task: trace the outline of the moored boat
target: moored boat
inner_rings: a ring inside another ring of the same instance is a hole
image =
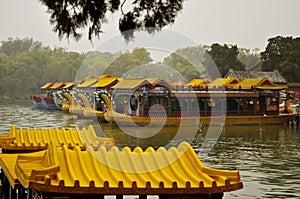
[[[69,103],[69,113],[76,115],[82,115],[83,113],[83,107],[78,100],[75,101],[70,93],[66,92],[64,92],[63,95],[68,99]]]
[[[65,111],[68,111],[69,109],[69,105],[68,100],[64,97],[63,92],[69,92],[73,87],[75,83],[73,82],[67,82],[66,81],[65,86],[64,86],[59,90],[55,92],[53,92],[53,96],[54,102],[57,108],[57,109]]]
[[[85,118],[89,118],[96,119],[99,121],[105,121],[104,117],[104,113],[106,110],[106,106],[103,101],[101,97],[102,92],[108,95],[109,95],[110,88],[119,82],[119,78],[109,75],[102,75],[98,78],[90,78],[77,86],[76,87],[75,91],[73,92],[76,99],[80,100],[80,101],[82,105],[83,112],[82,113]]]
[[[289,99],[286,99],[286,107],[284,113],[280,112],[279,106],[280,98],[279,92],[285,88],[284,86],[276,85],[266,78],[259,79],[246,79],[240,82],[237,80],[231,81],[222,89],[213,82],[195,90],[192,88],[174,90],[172,85],[164,80],[159,80],[151,84],[151,80],[143,79],[131,81],[129,79],[120,86],[117,84],[114,88],[115,109],[112,105],[110,99],[104,96],[108,109],[104,116],[107,121],[117,123],[118,125],[135,126],[188,126],[211,125],[258,125],[283,124],[288,122],[296,113],[294,109],[289,106]],[[129,85],[126,89],[123,85]],[[223,82],[219,80],[217,82]]]
[[[41,101],[42,101],[44,107],[48,109],[57,109],[57,106],[55,104],[54,99],[51,92],[50,94],[49,92],[49,95],[44,97],[41,97]],[[52,96],[49,96],[50,95]]]
[[[84,105],[83,110],[83,114],[85,118],[99,119],[97,120],[101,121],[105,121],[104,116],[104,111],[97,110],[93,108],[90,102],[87,97],[83,93],[79,93],[78,96],[80,98]]]
[[[69,109],[69,105],[67,99],[63,96],[62,91],[60,91],[55,93],[54,93],[53,97],[55,105],[56,105],[57,109],[65,111],[68,111]]]
[[[39,108],[44,107],[44,104],[42,102],[41,96],[34,95],[30,95],[30,98],[32,102],[34,105],[35,106]]]
[[[47,83],[40,87],[40,91],[43,93],[39,95],[31,95],[29,96],[31,100],[34,105],[35,106],[39,108],[46,108],[46,102],[42,99],[45,97],[47,97],[48,91],[48,89],[54,84],[51,82],[47,82]]]
[[[104,118],[109,122],[114,122],[119,125],[130,126],[151,126],[155,127],[160,126],[172,127],[185,126],[193,126],[200,127],[198,126],[219,125],[225,126],[238,125],[267,125],[284,124],[288,122],[292,119],[295,114],[294,112],[288,113],[282,113],[278,115],[256,115],[224,116],[217,116],[181,117],[161,117],[139,116],[133,116],[119,113],[114,110],[109,98],[104,95],[103,97],[105,100],[108,108],[106,113],[104,114]]]
[[[54,99],[55,95],[55,91],[56,92],[62,88],[64,85],[65,87],[65,83],[61,82],[54,83],[50,82],[49,82],[40,88],[40,89],[42,93],[41,95],[31,95],[30,98],[34,105],[37,107],[41,108],[41,107],[49,109],[57,109],[57,106]]]

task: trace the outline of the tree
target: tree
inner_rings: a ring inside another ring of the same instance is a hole
[[[187,81],[189,81],[195,78],[211,78],[211,79],[215,78],[210,72],[209,68],[212,64],[212,62],[208,53],[207,50],[210,47],[206,46],[199,45],[194,47],[189,47],[176,50],[176,52],[167,57],[163,60],[163,64],[167,65],[172,67],[177,71],[183,76],[184,76]]]
[[[69,39],[71,35],[78,41],[82,35],[79,31],[87,27],[88,29],[88,38],[91,42],[93,36],[99,37],[99,35],[102,31],[102,24],[106,22],[105,16],[109,12],[114,13],[119,10],[121,16],[119,20],[119,29],[124,37],[124,38],[128,40],[133,37],[133,30],[147,30],[150,34],[169,24],[173,24],[178,13],[178,12],[182,10],[182,5],[184,0],[153,0],[149,1],[143,0],[134,0],[131,4],[131,8],[125,11],[125,6],[126,0],[121,1],[119,0],[97,0],[99,1],[89,0],[40,0],[47,8],[47,12],[50,13],[50,22],[54,27],[54,31],[58,33],[59,38],[63,38],[64,36]],[[155,28],[153,29],[147,29],[147,27]]]
[[[262,69],[266,71],[278,70],[282,75],[288,82],[300,82],[299,78],[300,74],[300,38],[296,38],[288,37],[277,36],[269,39],[268,44],[264,52],[261,53],[262,57]]]
[[[9,38],[8,37],[8,41],[1,41],[0,52],[7,54],[9,56],[16,53],[24,52],[28,52],[35,49],[39,49],[42,47],[42,43],[37,41],[33,41],[33,39],[31,38],[26,38],[22,39],[16,38],[17,39]]]
[[[52,49],[46,46],[43,46],[41,42],[33,41],[33,39],[14,39],[10,38],[6,41],[2,41],[0,47],[0,96],[18,96],[26,94],[26,95],[38,92],[40,87],[47,82],[59,82],[74,81],[77,72],[85,56],[75,52],[68,52],[62,48],[56,48]]]
[[[219,70],[222,77],[225,76],[229,69],[238,70],[245,70],[245,65],[237,59],[238,53],[238,49],[236,45],[230,46],[226,45],[226,44],[222,46],[219,44],[215,43],[214,45],[213,43],[209,52],[210,55],[216,65]]]
[[[115,76],[121,77],[128,72],[136,67],[144,65],[152,61],[150,54],[146,49],[142,48],[137,48],[132,51],[132,53],[129,52],[123,53],[113,60],[105,70],[103,73],[110,74],[114,75]]]
[[[170,56],[166,57],[163,61],[163,64],[171,67],[185,78],[186,81],[190,81],[192,79],[201,77],[201,73],[200,72],[204,71],[203,68],[202,61],[198,59],[204,58],[200,55],[204,54],[200,48],[196,47],[187,47],[189,48],[178,49],[175,53],[171,53]],[[201,51],[200,53],[198,52]]]
[[[109,65],[115,59],[117,55],[109,52],[104,53],[96,51],[92,51],[87,53],[82,61],[80,68],[78,69],[76,79],[83,79],[88,76],[98,76],[104,73],[105,70]]]
[[[248,49],[243,48],[239,48],[238,51],[239,51],[237,59],[242,62],[245,66],[245,69],[249,70],[255,66],[261,61],[260,58],[259,49],[255,48],[252,52]]]

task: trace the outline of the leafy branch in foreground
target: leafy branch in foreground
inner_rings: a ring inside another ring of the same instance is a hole
[[[68,39],[72,37],[78,40],[82,37],[81,29],[88,28],[88,38],[91,42],[94,36],[99,37],[102,32],[102,25],[107,22],[106,17],[107,13],[111,12],[112,13],[119,11],[121,15],[119,21],[119,30],[127,41],[134,37],[134,31],[139,30],[145,30],[149,33],[153,33],[160,30],[165,26],[174,23],[177,13],[182,10],[182,5],[184,0],[155,0],[151,1],[141,0],[133,0],[130,7],[127,11],[124,11],[126,0],[121,1],[119,0],[100,0],[96,1],[94,0],[40,0],[41,3],[47,7],[47,11],[50,15],[50,23],[54,26],[53,30],[58,33],[58,36],[61,40],[64,36]]]

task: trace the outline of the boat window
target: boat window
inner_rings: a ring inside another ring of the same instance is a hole
[[[272,97],[271,100],[271,105],[277,105],[277,98],[276,97]]]
[[[131,95],[130,100],[130,106],[132,110],[136,110],[137,108],[137,100],[135,96],[133,95]]]
[[[268,97],[266,100],[266,104],[272,106],[278,105],[277,104],[277,98],[275,97]]]
[[[172,103],[171,108],[172,106],[172,111],[180,111],[181,109],[180,108],[180,104],[177,98],[172,98],[171,103]]]

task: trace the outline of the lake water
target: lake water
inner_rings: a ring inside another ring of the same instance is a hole
[[[184,140],[190,142],[193,147],[206,166],[221,169],[239,170],[244,186],[241,190],[225,193],[224,199],[239,198],[300,198],[300,128],[285,125],[275,126],[261,126],[223,127],[216,143],[205,155],[201,154],[201,148],[206,136],[209,132],[204,129],[196,134],[190,134],[188,129],[184,132],[186,136],[186,140],[182,135],[180,139],[174,139],[178,133],[178,129],[170,129],[157,130],[157,134],[153,135],[153,132],[149,132],[145,129],[136,129],[138,128],[127,129],[123,132],[115,125],[99,123],[93,120],[81,119],[62,111],[54,110],[39,109],[34,107],[29,100],[17,101],[0,100],[0,133],[8,133],[13,123],[17,128],[21,127],[38,128],[85,127],[90,124],[94,126],[98,135],[111,137],[115,137],[116,143],[119,147],[128,146],[132,147],[139,146],[145,148],[150,145],[156,148],[160,146],[166,147],[175,145]],[[136,198],[131,196],[125,198]],[[148,198],[158,198],[154,196]]]

